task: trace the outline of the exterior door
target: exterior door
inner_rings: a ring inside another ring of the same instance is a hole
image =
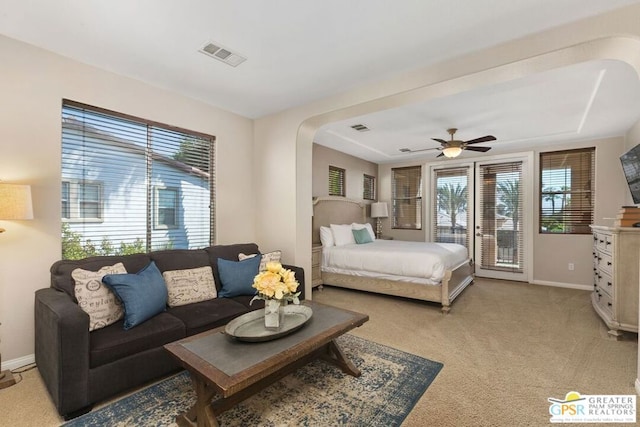
[[[528,158],[507,161],[476,163],[476,175],[475,204],[476,208],[475,223],[475,271],[477,276],[522,281],[528,281],[530,228],[531,198],[524,190],[532,187],[528,175]]]

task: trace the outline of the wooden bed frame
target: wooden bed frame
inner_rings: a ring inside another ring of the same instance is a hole
[[[324,272],[321,273],[323,284],[340,287],[434,302],[442,303],[442,313],[448,313],[452,302],[467,286],[473,282],[473,262],[468,259],[453,270],[447,270],[442,281],[439,285],[428,285],[384,279],[371,278]],[[320,244],[319,232],[320,226],[328,226],[332,224],[340,224],[363,223],[368,222],[366,212],[367,206],[364,202],[340,197],[327,196],[314,198],[313,202],[312,241],[316,244]]]

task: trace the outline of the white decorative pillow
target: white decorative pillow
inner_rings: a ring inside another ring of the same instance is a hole
[[[168,295],[167,304],[171,307],[175,307],[217,298],[217,293],[211,266],[190,269],[166,271],[162,273],[164,279],[167,287]]]
[[[372,224],[366,223],[362,224],[356,223],[352,223],[351,225],[353,229],[358,230],[364,228],[366,228],[370,235],[372,240],[375,240],[376,238],[375,234],[371,225]]]
[[[330,227],[333,234],[334,240],[336,246],[341,246],[349,244],[356,244],[355,239],[353,235],[351,225],[347,224],[342,225],[330,224]]]
[[[331,228],[323,226],[321,226],[320,229],[320,240],[322,244],[323,247],[330,247],[334,246],[334,241],[333,234]]]
[[[262,256],[259,268],[259,272],[266,271],[266,264],[269,262],[281,262],[281,257],[282,251],[278,250],[270,252],[261,254]],[[239,261],[243,261],[243,260],[257,256],[259,254],[250,254],[246,255],[243,253],[239,253],[238,257]]]
[[[121,302],[116,296],[111,289],[102,282],[102,278],[108,274],[127,274],[126,269],[122,263],[118,263],[114,265],[102,267],[98,272],[90,271],[78,268],[73,270],[71,275],[75,283],[75,296],[78,301],[78,305],[89,315],[89,331],[100,329],[112,324],[124,317],[124,309]]]

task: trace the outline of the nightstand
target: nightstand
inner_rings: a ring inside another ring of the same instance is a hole
[[[321,265],[322,249],[322,245],[313,245],[312,248],[312,287],[319,287],[319,289],[322,289]]]

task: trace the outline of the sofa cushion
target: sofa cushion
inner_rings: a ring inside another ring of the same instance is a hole
[[[257,291],[252,287],[254,278],[258,275],[261,256],[246,259],[242,261],[230,261],[222,259],[218,259],[218,268],[222,284],[222,288],[218,293],[218,297],[232,297],[240,295],[255,295]]]
[[[184,324],[177,318],[165,312],[161,313],[132,329],[124,330],[124,321],[121,320],[107,327],[90,333],[90,367],[94,368],[146,350],[155,348],[186,337],[186,329]]]
[[[79,305],[89,316],[89,331],[99,329],[114,323],[124,317],[124,311],[121,301],[116,296],[111,289],[102,282],[102,278],[107,274],[128,273],[122,263],[117,263],[112,266],[106,266],[97,271],[91,271],[78,268],[73,270],[71,274],[75,284],[75,295]]]
[[[240,253],[238,256],[238,260],[240,261],[260,255],[261,255],[261,261],[259,267],[259,272],[266,271],[266,264],[269,262],[281,262],[281,257],[282,251],[278,250],[274,251],[260,254],[248,254]]]
[[[244,244],[221,245],[216,245],[205,248],[205,250],[209,256],[209,263],[213,269],[214,279],[218,290],[221,290],[221,283],[217,265],[218,258],[234,261],[238,260],[239,253],[243,253],[247,254],[259,252],[258,246],[254,243],[242,243]]]
[[[91,257],[79,260],[61,260],[54,263],[50,268],[51,276],[51,287],[65,292],[77,303],[75,295],[75,284],[72,278],[71,274],[74,269],[79,268],[91,271],[96,271],[105,266],[113,265],[119,262],[124,264],[126,271],[131,272],[138,271],[146,266],[151,260],[148,254],[133,254],[124,256],[105,256]]]
[[[223,326],[231,320],[240,315],[248,312],[247,308],[242,304],[231,299],[227,298],[217,298],[215,299],[177,307],[168,308],[166,312],[179,319],[185,324],[187,336],[202,332],[215,327]]]
[[[162,274],[165,281],[168,293],[168,305],[171,307],[194,303],[216,298],[217,292],[213,277],[211,266],[202,267],[182,270],[172,270],[163,272]]]
[[[125,308],[124,329],[128,330],[142,323],[148,319],[165,310],[167,302],[167,289],[162,275],[156,266],[153,260],[148,265],[138,272],[134,274],[108,274],[103,277],[103,282],[109,286],[121,300]]]

